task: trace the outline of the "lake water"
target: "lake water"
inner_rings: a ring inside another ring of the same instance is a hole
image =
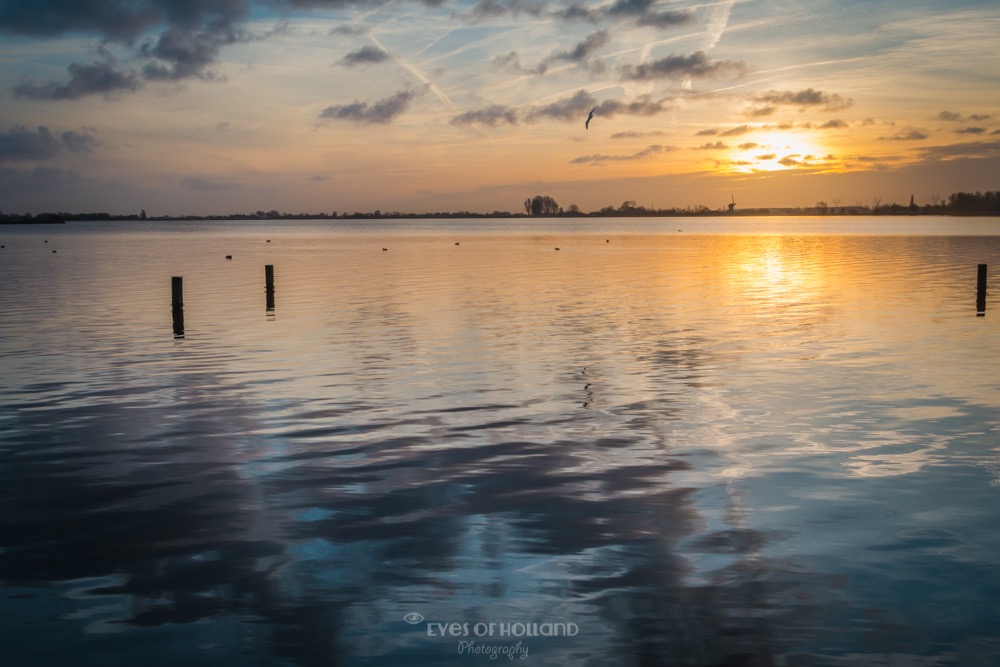
[[[0,653],[4,665],[307,665],[836,665],[1000,665],[1000,311],[976,312],[976,264],[1000,268],[1000,219],[913,218],[789,218],[107,223],[0,227]],[[174,331],[170,277],[184,276],[183,333]],[[264,268],[274,265],[273,310],[268,310]]]

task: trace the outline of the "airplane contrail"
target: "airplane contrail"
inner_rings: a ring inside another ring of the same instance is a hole
[[[368,36],[378,48],[385,52],[398,65],[409,72],[419,80],[452,110],[456,110],[457,107],[444,92],[416,67],[410,63],[397,56],[387,49],[377,38],[374,34],[369,33]]]
[[[720,40],[728,26],[731,11],[737,0],[726,0],[710,7],[707,11],[707,22],[705,39],[702,46],[703,50],[714,48]]]

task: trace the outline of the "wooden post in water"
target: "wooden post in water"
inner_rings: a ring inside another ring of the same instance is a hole
[[[266,298],[266,310],[270,312],[275,310],[274,287],[274,269],[273,265],[265,265]]]
[[[977,287],[977,316],[985,316],[986,306],[987,272],[988,268],[988,264],[978,264]]]
[[[183,295],[183,278],[179,276],[175,276],[171,278],[172,294],[172,307],[173,333],[175,338],[184,338],[184,332]]]

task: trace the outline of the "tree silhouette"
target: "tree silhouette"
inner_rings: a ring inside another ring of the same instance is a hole
[[[545,215],[554,215],[560,212],[561,210],[557,202],[550,196],[537,195],[530,199],[526,199],[524,203],[525,209],[527,213],[534,216]]]

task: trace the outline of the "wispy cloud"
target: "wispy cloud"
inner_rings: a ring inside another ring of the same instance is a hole
[[[371,103],[364,101],[356,101],[350,104],[342,105],[331,105],[319,113],[320,118],[326,120],[345,120],[365,124],[387,124],[405,112],[412,100],[416,97],[417,93],[411,90],[402,90],[387,98]]]
[[[705,78],[729,75],[736,76],[742,76],[747,70],[746,64],[738,61],[719,60],[711,61],[702,50],[688,55],[672,55],[647,63],[622,66],[621,71],[623,79],[629,81],[653,80],[664,78],[672,79],[697,78]]]
[[[811,88],[798,91],[783,91],[773,90],[751,96],[750,101],[754,106],[748,111],[749,115],[756,117],[771,115],[781,107],[790,107],[797,108],[801,111],[811,107],[824,111],[836,111],[846,109],[853,105],[854,100],[835,93],[829,93]]]
[[[454,125],[473,125],[478,124],[494,127],[506,124],[509,125],[516,125],[518,121],[517,111],[511,107],[495,104],[483,109],[468,111],[452,118],[450,122]]]
[[[930,135],[926,129],[913,127],[906,127],[891,135],[879,137],[880,140],[893,141],[911,141],[927,139]]]
[[[85,64],[72,63],[67,68],[68,80],[62,83],[50,82],[39,84],[25,79],[12,88],[13,97],[46,100],[73,100],[92,95],[103,95],[110,100],[116,98],[125,92],[132,92],[139,89],[142,84],[140,76],[133,70],[120,70],[115,63],[106,60]]]
[[[592,164],[597,165],[609,162],[615,162],[639,160],[646,158],[651,157],[676,150],[674,146],[650,145],[644,149],[633,154],[623,155],[592,154],[575,158],[570,161],[571,164]]]
[[[609,136],[612,139],[625,139],[640,138],[654,136],[666,136],[667,133],[661,130],[643,131],[627,130],[629,131],[624,131],[615,133]]]

